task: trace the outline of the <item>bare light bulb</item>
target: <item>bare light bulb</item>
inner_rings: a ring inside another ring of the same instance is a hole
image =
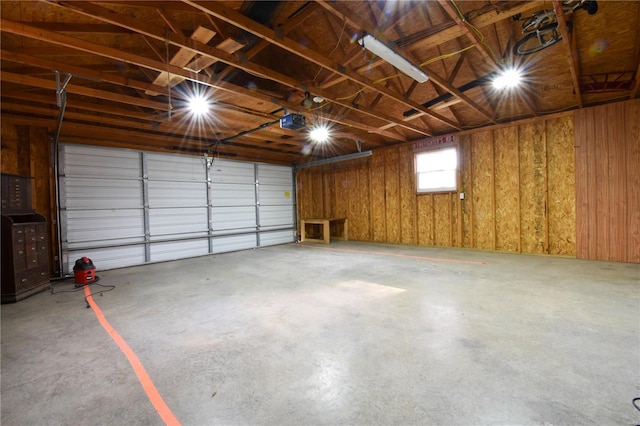
[[[209,110],[209,103],[207,99],[201,95],[197,95],[190,99],[189,103],[189,107],[191,111],[194,115],[200,116],[206,114]]]
[[[313,141],[322,143],[327,141],[329,137],[329,133],[327,128],[323,126],[318,126],[316,127],[310,131],[310,137]]]
[[[521,81],[521,75],[520,71],[514,68],[503,70],[503,72],[493,80],[493,87],[499,90],[517,87]]]

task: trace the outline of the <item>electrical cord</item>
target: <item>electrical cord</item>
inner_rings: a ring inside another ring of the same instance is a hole
[[[61,290],[55,291],[54,286],[50,285],[51,294],[65,293],[70,292],[68,293],[73,293],[84,290],[84,287],[89,286],[96,285],[100,287],[107,288],[107,290],[102,290],[91,293],[84,298],[86,304],[86,308],[90,308],[88,301],[88,297],[99,294],[101,295],[106,292],[111,291],[115,288],[115,285],[107,285],[97,284],[101,277],[96,276],[94,280],[86,284],[75,284],[75,288],[71,290]]]

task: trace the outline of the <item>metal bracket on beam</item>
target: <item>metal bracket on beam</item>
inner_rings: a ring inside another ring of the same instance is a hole
[[[55,71],[56,77],[56,100],[58,108],[62,107],[64,94],[65,94],[66,88],[72,76],[70,73],[66,74],[65,78],[63,82],[61,82],[60,77],[61,73],[57,70]]]

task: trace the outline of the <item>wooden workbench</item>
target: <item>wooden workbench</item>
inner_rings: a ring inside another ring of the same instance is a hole
[[[338,240],[348,240],[348,222],[346,218],[333,218],[329,219],[307,219],[301,220],[301,227],[300,231],[301,237],[301,242],[315,242],[329,244],[331,239]],[[314,232],[313,228],[320,226],[320,232]],[[309,237],[306,235],[313,235],[313,237]]]

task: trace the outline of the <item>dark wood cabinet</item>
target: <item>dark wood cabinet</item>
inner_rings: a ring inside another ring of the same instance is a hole
[[[31,205],[30,177],[2,174],[2,201],[1,232],[2,246],[1,303],[12,303],[38,292],[49,288],[48,244],[46,218],[32,210]]]

